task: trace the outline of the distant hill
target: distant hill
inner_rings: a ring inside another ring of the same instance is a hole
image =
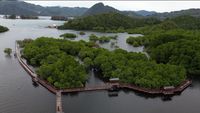
[[[17,1],[13,0],[13,1],[0,0],[0,14],[7,15],[15,14],[18,15],[22,15],[45,16],[86,16],[104,13],[115,12],[115,13],[119,13],[132,17],[155,17],[161,19],[170,18],[179,16],[183,15],[187,15],[196,17],[200,17],[200,9],[192,9],[177,11],[161,13],[157,13],[153,11],[139,10],[141,11],[120,11],[112,7],[105,5],[102,3],[98,3],[94,5],[90,8],[74,7],[60,7],[56,6],[52,7],[44,7],[39,5],[35,5],[30,3],[28,3],[21,1]]]
[[[159,19],[171,18],[180,16],[187,15],[195,17],[200,17],[200,9],[189,9],[185,10],[175,11],[172,12],[158,13],[151,15],[152,17],[161,18]]]
[[[121,14],[128,15],[126,16],[133,17],[138,17],[136,18],[145,17],[139,14],[134,11],[121,11]]]
[[[146,25],[150,25],[155,24],[160,22],[161,21],[151,18],[135,18],[127,16],[123,14],[114,12],[109,12],[111,13],[106,13],[98,14],[87,16],[83,16],[83,17],[68,21],[68,22],[58,28],[61,29],[68,29],[85,30],[92,30],[104,32],[122,32],[126,29],[134,28],[139,27]]]
[[[158,12],[152,11],[140,10],[139,11],[135,11],[136,14],[144,16],[149,16],[157,13]]]
[[[105,13],[114,12],[120,12],[120,11],[112,7],[104,5],[103,3],[98,3],[94,5],[86,11],[83,15],[83,16],[87,16],[92,15]]]
[[[120,11],[112,7],[105,5],[102,3],[98,3],[94,5],[86,11],[83,15],[84,16],[88,16],[97,14],[108,13],[112,13],[112,12],[116,13],[120,13],[124,15],[126,15],[132,17],[143,17],[141,15],[136,13],[137,12],[131,11]]]
[[[8,15],[12,14],[21,15],[35,15],[52,16],[79,16],[86,12],[87,10],[87,8],[73,7],[75,8],[65,7],[43,7],[39,5],[36,5],[28,3],[21,1],[0,1],[0,14]]]
[[[175,18],[165,19],[171,21],[172,21],[177,24],[178,27],[184,29],[190,29],[188,30],[194,29],[192,30],[196,29],[200,29],[200,17],[196,17],[187,15],[180,15],[182,16],[173,17]]]

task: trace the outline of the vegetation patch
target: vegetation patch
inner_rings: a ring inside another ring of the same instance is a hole
[[[199,25],[200,21],[199,18],[195,17],[187,16],[180,16],[173,18],[164,20],[161,24],[156,25],[152,26],[148,26],[140,28],[135,29],[135,31],[146,34],[144,37],[136,38],[130,37],[127,39],[127,43],[131,44],[134,46],[141,46],[141,45],[145,46],[145,49],[149,54],[152,60],[154,60],[158,63],[177,65],[185,67],[186,70],[189,75],[199,75],[200,73],[200,54],[199,49],[200,41],[199,36],[200,38]]]
[[[117,37],[117,35],[111,36],[103,36],[99,37],[93,34],[92,33],[89,37],[89,40],[95,42],[99,41],[99,43],[105,43],[110,42],[111,39],[116,40],[117,40],[118,35]]]
[[[81,35],[85,35],[85,32],[82,31],[78,33]]]
[[[72,20],[70,20],[63,25],[59,26],[58,29],[67,29],[84,30],[92,30],[102,32],[125,32],[126,30],[127,29],[139,27],[146,25],[152,25],[161,22],[157,19],[153,18],[132,18],[119,13],[102,13],[104,14],[99,14],[83,17]]]
[[[65,39],[72,38],[76,38],[77,36],[75,34],[71,33],[66,33],[59,36],[62,37]]]
[[[11,52],[12,54],[12,49],[10,48],[6,48],[4,49],[4,53],[5,53],[10,56]]]
[[[0,25],[0,33],[5,32],[9,30],[8,28]]]
[[[186,79],[186,73],[185,69],[181,66],[172,65],[168,64],[158,64],[154,61],[150,61],[144,54],[140,53],[128,52],[122,49],[118,49],[111,51],[101,48],[97,48],[91,47],[90,42],[80,41],[76,42],[67,40],[59,39],[48,38],[42,37],[30,42],[26,43],[23,50],[23,57],[32,65],[38,67],[37,74],[42,78],[46,80],[50,83],[59,88],[63,88],[82,87],[87,79],[87,71],[93,68],[100,72],[102,77],[107,79],[111,78],[116,77],[120,78],[120,82],[129,83],[148,88],[161,88],[165,86],[176,86]],[[77,57],[82,63],[78,63]]]

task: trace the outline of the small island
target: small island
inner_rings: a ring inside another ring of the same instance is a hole
[[[76,34],[70,33],[65,33],[59,36],[62,37],[65,39],[73,39],[77,37]]]
[[[17,15],[13,14],[11,15],[4,15],[4,18],[7,19],[39,19],[39,17],[38,16],[28,15]]]
[[[35,40],[28,42],[24,44],[24,48],[22,52],[22,57],[26,59],[30,65],[37,67],[36,73],[42,78],[46,80],[53,85],[58,88],[68,88],[83,87],[87,79],[87,69],[94,69],[100,72],[103,78],[108,80],[111,78],[119,78],[122,83],[134,84],[141,87],[153,89],[163,88],[165,86],[177,86],[181,84],[186,78],[186,70],[181,66],[172,65],[168,64],[157,64],[156,62],[148,60],[148,59],[144,54],[140,53],[128,52],[121,49],[117,49],[113,51],[109,51],[105,49],[101,48],[89,47],[87,42],[81,41],[75,42],[67,40],[50,38],[42,37]],[[75,60],[77,57],[84,63],[82,64]]]
[[[116,40],[117,40],[118,35],[117,37],[117,35],[111,36],[103,36],[99,37],[93,34],[92,33],[89,37],[89,40],[93,42],[95,42],[99,41],[99,43],[105,43],[110,42],[111,39]]]
[[[8,28],[0,25],[0,33],[5,32],[9,30]]]

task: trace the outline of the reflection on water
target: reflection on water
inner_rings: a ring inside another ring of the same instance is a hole
[[[84,40],[88,41],[88,35],[93,34],[100,36],[106,35],[109,36],[117,35],[114,33],[101,33],[86,31],[86,35],[80,36],[79,31],[69,30],[59,30],[55,29],[45,28],[46,26],[54,24],[60,25],[64,22],[60,21],[53,21],[45,19],[37,20],[10,20],[0,19],[0,24],[9,27],[10,31],[0,34],[0,101],[0,113],[55,113],[55,95],[51,93],[39,85],[35,84],[24,70],[19,64],[17,60],[13,57],[6,57],[4,53],[3,54],[3,49],[7,47],[14,49],[15,40],[18,40],[26,38],[35,38],[43,36],[54,37],[58,37],[62,34],[67,32],[71,33],[75,33],[79,36],[76,40]],[[62,99],[63,99],[64,111],[67,113],[134,113],[199,113],[200,109],[200,101],[199,97],[200,93],[200,83],[198,80],[194,80],[192,86],[186,89],[182,94],[171,97],[158,96],[154,96],[142,94],[138,92],[127,90],[120,90],[117,97],[109,97],[107,91],[99,91],[76,93],[65,94]],[[143,47],[135,48],[129,45],[125,41],[130,35],[126,33],[117,33],[118,37],[117,44],[120,48],[130,51],[139,52],[143,50]],[[89,74],[89,79],[86,84],[86,86],[97,84],[104,84],[104,82],[98,78],[96,74],[91,71]],[[110,43],[101,45],[101,46],[108,49],[112,50]],[[136,34],[132,36],[141,36]]]

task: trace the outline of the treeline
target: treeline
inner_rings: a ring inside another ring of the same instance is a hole
[[[131,44],[134,46],[145,46],[145,50],[148,52],[151,57],[151,59],[156,60],[157,63],[171,64],[176,65],[180,65],[184,67],[189,75],[196,75],[200,74],[200,55],[199,57],[200,51],[200,46],[199,48],[200,42],[200,38],[199,40],[200,35],[199,28],[194,26],[193,22],[197,24],[198,26],[197,22],[193,21],[189,22],[187,18],[184,22],[184,19],[179,21],[183,21],[183,23],[180,22],[176,25],[178,26],[177,28],[162,30],[164,29],[160,29],[148,32],[144,37],[137,37],[139,38],[130,37],[127,39],[127,43]],[[171,24],[170,24],[164,28],[170,27]]]
[[[0,33],[5,32],[9,30],[8,28],[0,25]]]
[[[98,14],[75,19],[74,20],[70,20],[63,25],[58,27],[60,29],[67,29],[84,30],[91,30],[103,32],[123,32],[127,30],[127,29],[139,27],[146,25],[151,25],[155,24],[160,23],[160,21],[154,18],[132,18],[128,16],[122,15],[124,14],[114,13],[105,13],[103,14]]]
[[[16,18],[25,19],[39,19],[39,17],[37,16],[24,15],[20,15],[18,18],[17,15],[13,14],[14,15],[4,15],[4,18],[9,19],[18,19]]]
[[[199,30],[200,28],[200,18],[187,15],[183,15],[181,16],[176,17],[172,18],[168,19],[170,18],[168,18],[164,20],[159,24],[151,25],[147,25],[142,27],[138,27],[134,29],[130,29],[126,31],[131,34],[137,33],[146,35],[159,33],[161,32],[163,33],[169,30],[177,29],[194,30]]]
[[[117,37],[117,35],[111,36],[101,36],[99,37],[93,34],[92,33],[89,37],[89,39],[91,42],[95,42],[99,41],[99,43],[103,43],[110,42],[111,39],[116,40],[117,40],[118,35]]]
[[[68,20],[68,18],[64,16],[51,16],[51,20],[55,20],[66,21]]]
[[[67,40],[59,39],[48,38],[42,37],[44,38],[39,38],[33,41],[27,42],[24,47],[23,53],[23,57],[27,59],[30,64],[38,67],[37,73],[44,79],[48,80],[52,84],[60,88],[79,87],[84,86],[85,81],[87,80],[87,76],[86,72],[92,68],[100,72],[102,77],[109,79],[115,77],[119,77],[121,82],[136,84],[136,85],[149,88],[161,88],[165,86],[175,86],[180,84],[185,79],[186,75],[184,67],[167,64],[158,64],[153,61],[149,61],[145,55],[141,53],[128,52],[122,49],[118,49],[111,51],[101,48],[96,48],[90,45],[90,42],[80,41],[76,42]],[[80,59],[81,63],[77,62],[79,61]],[[78,58],[79,60],[75,60]]]
[[[92,30],[102,32],[125,32],[132,33],[149,34],[153,32],[155,33],[164,32],[167,30],[177,29],[184,29],[189,30],[200,29],[200,18],[187,15],[178,16],[173,18],[167,18],[164,20],[159,20],[151,17],[141,18],[132,18],[128,16],[122,15],[124,14],[114,13],[105,13],[103,14],[99,14],[83,17],[72,20],[70,20],[63,25],[59,26],[58,29],[66,29],[85,30]]]

